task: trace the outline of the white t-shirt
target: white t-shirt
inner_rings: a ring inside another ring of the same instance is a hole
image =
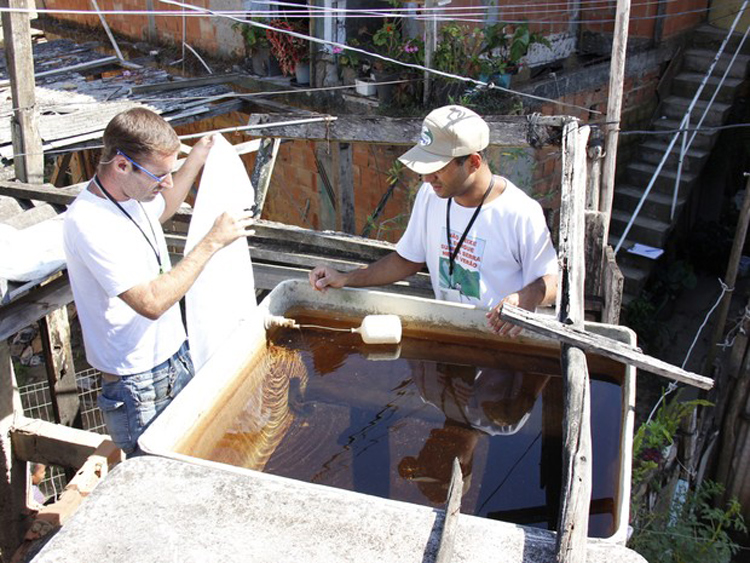
[[[398,254],[409,261],[426,263],[431,277],[435,297],[439,299],[470,304],[485,308],[496,306],[506,296],[520,290],[542,276],[559,272],[557,258],[544,217],[541,206],[506,179],[506,187],[501,195],[483,206],[467,235],[455,260],[452,278],[449,274],[449,258],[446,231],[446,215],[447,199],[438,198],[429,182],[423,184],[416,198],[407,229],[395,248]],[[450,206],[451,248],[454,252],[476,209],[463,207],[454,201]]]
[[[71,286],[82,328],[87,359],[92,366],[106,373],[124,375],[146,371],[170,358],[187,338],[177,303],[154,322],[140,315],[117,296],[137,285],[151,280],[159,275],[159,267],[156,256],[139,229],[108,199],[100,198],[85,188],[67,210],[63,230],[63,240]],[[168,271],[171,267],[165,239],[158,219],[165,207],[164,197],[158,197],[153,201],[140,204],[132,199],[119,203],[138,224],[160,254],[163,270]]]

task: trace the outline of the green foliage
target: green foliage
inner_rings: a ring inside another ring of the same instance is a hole
[[[657,468],[662,459],[663,450],[672,444],[676,433],[682,420],[691,414],[697,406],[713,406],[709,401],[698,399],[684,402],[680,401],[680,394],[678,391],[670,402],[665,401],[667,396],[663,395],[661,404],[651,420],[641,425],[635,434],[633,444],[633,474],[632,478],[633,486],[637,487],[653,469]]]
[[[244,23],[238,22],[232,25],[232,28],[242,34],[245,44],[247,53],[251,55],[268,46],[268,41],[266,37],[266,30],[262,28]],[[260,18],[252,18],[252,21],[260,21]]]
[[[529,31],[528,22],[512,25],[505,23],[497,23],[487,27],[483,30],[484,38],[484,46],[482,50],[481,69],[483,74],[490,75],[507,72],[512,73],[517,71],[521,60],[527,53],[532,44],[540,44],[551,49],[549,41],[543,35]]]
[[[729,531],[746,532],[740,504],[734,499],[730,500],[725,507],[713,506],[711,501],[723,494],[723,486],[706,480],[696,491],[687,491],[683,505],[673,509],[644,511],[628,546],[641,554],[651,563],[728,563],[732,555],[738,552],[739,547],[729,536]]]

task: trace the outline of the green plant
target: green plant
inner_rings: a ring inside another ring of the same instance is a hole
[[[512,25],[505,23],[497,23],[487,27],[483,30],[484,38],[484,47],[481,53],[481,70],[483,74],[490,75],[498,73],[514,73],[519,69],[521,59],[526,55],[533,44],[540,44],[551,49],[549,41],[543,35],[529,31],[528,23]]]
[[[683,419],[692,413],[697,406],[712,406],[711,402],[699,399],[688,401],[680,401],[680,394],[678,391],[670,402],[665,401],[667,395],[663,394],[661,404],[651,420],[641,425],[634,436],[633,445],[633,469],[632,480],[634,488],[637,488],[652,471],[658,468],[663,459],[664,449],[672,444],[676,433]]]
[[[723,494],[723,486],[706,480],[694,491],[688,491],[681,506],[664,510],[643,511],[628,546],[641,554],[651,563],[728,563],[732,555],[738,552],[739,547],[729,536],[729,531],[742,532],[747,531],[741,512],[741,507],[736,499],[731,499],[725,507],[713,507],[712,500]]]
[[[269,26],[282,31],[266,30],[266,36],[271,48],[271,52],[278,61],[279,67],[284,75],[288,76],[294,74],[297,64],[301,62],[307,62],[309,59],[309,49],[308,42],[303,39],[284,32],[284,31],[303,32],[303,23],[293,23],[287,20],[278,20],[269,21]]]
[[[447,23],[442,26],[438,32],[438,40],[433,55],[432,67],[438,70],[453,74],[475,76],[479,69],[479,57],[483,49],[483,34],[479,28],[469,26],[465,24]]]
[[[373,33],[371,40],[374,52],[394,60],[414,64],[420,64],[424,59],[424,44],[420,39],[404,38],[400,20],[394,21],[386,18],[382,26]],[[402,69],[398,64],[375,58],[372,66],[377,70],[385,72],[394,72]]]
[[[266,37],[266,30],[257,26],[245,23],[237,22],[231,27],[235,30],[240,32],[244,40],[247,54],[252,55],[256,53],[263,48],[268,47],[268,41]],[[259,21],[259,18],[252,18],[252,21]]]

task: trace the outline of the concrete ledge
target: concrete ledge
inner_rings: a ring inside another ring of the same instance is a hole
[[[33,560],[37,563],[131,562],[147,563],[220,561],[225,562],[330,562],[347,561],[387,562],[434,561],[443,511],[253,472],[227,470],[157,457],[140,457],[120,463],[99,487],[86,499],[73,517]],[[553,562],[555,558],[555,537],[553,533],[466,515],[459,516],[452,562]],[[644,563],[643,557],[619,545],[591,539],[588,549],[588,560],[612,563]]]

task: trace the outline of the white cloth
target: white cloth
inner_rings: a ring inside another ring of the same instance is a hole
[[[450,280],[446,226],[446,213],[447,199],[438,198],[429,182],[423,184],[416,198],[407,229],[395,249],[401,257],[414,262],[426,262],[431,278],[434,294],[437,299],[471,304],[485,308],[496,306],[504,297],[520,290],[542,276],[559,272],[557,258],[550,237],[541,206],[509,181],[501,195],[483,206],[467,235],[455,260],[452,280]],[[451,207],[451,247],[454,251],[476,208],[465,208],[453,201]]]
[[[192,358],[197,372],[243,320],[250,318],[257,306],[252,266],[246,238],[242,237],[216,253],[210,260],[186,296],[187,323]],[[195,247],[210,230],[218,216],[225,211],[235,215],[254,205],[254,191],[244,165],[232,146],[224,137],[217,135],[204,168],[196,201],[190,224],[185,250],[186,254]]]
[[[146,371],[170,358],[179,348],[186,338],[178,305],[174,305],[155,322],[138,314],[118,296],[137,285],[150,281],[159,275],[159,267],[156,256],[141,232],[111,201],[98,197],[85,188],[68,209],[63,226],[63,242],[72,289],[82,328],[87,359],[92,366],[106,373],[124,375]],[[138,224],[159,251],[164,271],[171,268],[164,235],[158,220],[165,207],[165,200],[158,196],[154,201],[140,204],[133,200],[121,202],[122,206]]]
[[[2,259],[0,263],[0,278],[21,282],[26,282],[39,279],[55,271],[65,264],[65,257],[62,242],[62,227],[64,218],[64,214],[20,230],[7,225],[0,224],[0,255]]]

